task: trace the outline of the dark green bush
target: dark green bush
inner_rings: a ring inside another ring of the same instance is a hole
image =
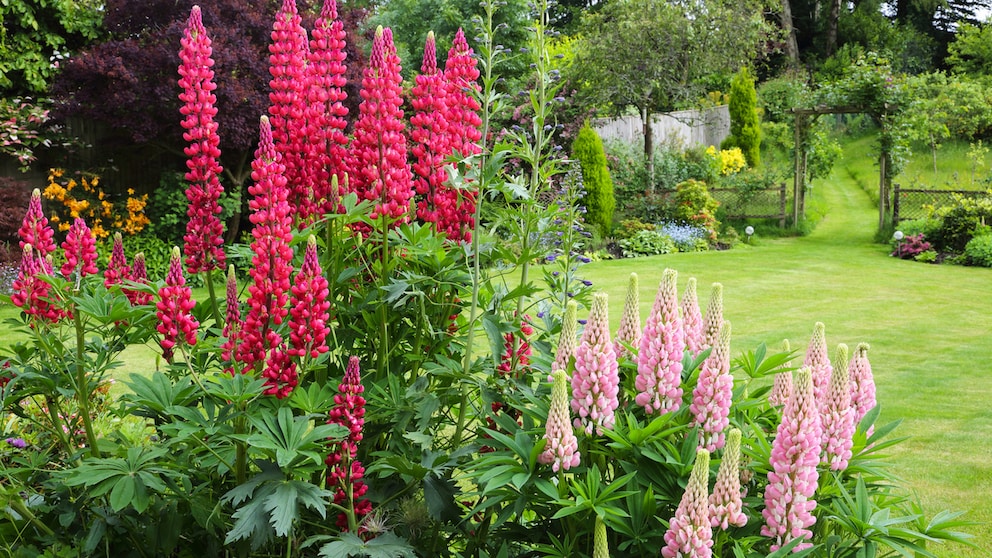
[[[144,254],[149,281],[164,280],[168,270],[172,246],[163,239],[151,234],[145,233],[134,236],[127,236],[122,239],[128,263],[133,262],[134,256],[139,252]],[[98,243],[98,267],[101,271],[107,268],[113,245],[113,237],[108,237]],[[195,279],[187,276],[187,282]]]
[[[929,233],[928,239],[937,251],[962,253],[971,239],[982,234],[987,229],[987,225],[992,222],[992,200],[984,199],[960,198],[956,207],[939,210],[936,215],[940,224]]]
[[[587,222],[596,226],[603,235],[608,235],[612,227],[613,215],[616,204],[613,183],[608,169],[606,156],[602,140],[586,121],[572,145],[572,155],[580,163],[586,195],[581,199],[587,210],[586,217]]]
[[[971,239],[967,244],[965,248],[964,254],[968,265],[987,267],[992,267],[992,234],[984,234],[986,235],[977,236]]]
[[[630,219],[626,219],[620,222],[613,232],[613,236],[618,240],[631,238],[641,231],[656,230],[656,226],[650,223],[646,223],[636,218],[632,218]]]
[[[653,230],[642,230],[630,238],[624,239],[619,241],[619,245],[623,253],[624,257],[638,257],[665,254],[677,252],[678,250],[671,238],[661,232]]]

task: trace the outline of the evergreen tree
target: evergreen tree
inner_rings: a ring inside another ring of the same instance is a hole
[[[598,227],[602,235],[608,235],[612,227],[612,220],[616,202],[615,201],[613,185],[608,169],[604,146],[600,137],[591,127],[588,120],[578,134],[572,145],[572,157],[578,161],[581,167],[583,181],[586,192],[583,202],[587,210],[586,218],[588,222]]]
[[[750,167],[757,167],[760,163],[760,143],[761,139],[760,124],[757,108],[757,97],[754,78],[746,67],[742,67],[731,81],[729,108],[731,122],[730,127],[731,136],[726,145],[739,147],[743,153]]]

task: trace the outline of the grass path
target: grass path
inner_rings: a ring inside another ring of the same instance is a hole
[[[878,213],[867,194],[838,166],[830,180],[817,184],[814,194],[827,211],[814,232],[807,237],[759,241],[756,246],[719,253],[678,254],[639,259],[599,262],[584,269],[587,276],[611,295],[614,322],[618,321],[628,272],[640,274],[642,317],[647,315],[664,267],[678,269],[681,289],[688,277],[697,277],[701,305],[709,298],[709,284],[718,281],[724,285],[725,317],[734,324],[734,353],[751,349],[762,341],[775,348],[788,338],[794,348],[805,349],[815,322],[824,321],[831,352],[841,341],[853,349],[862,340],[873,345],[869,354],[877,382],[883,422],[900,419],[904,422],[895,433],[912,437],[893,452],[893,466],[920,497],[929,515],[945,509],[966,511],[969,519],[981,523],[968,530],[975,534],[980,550],[955,547],[937,551],[940,556],[992,557],[992,422],[992,342],[988,336],[992,328],[992,270],[951,266],[934,266],[887,257],[887,247],[872,243]]]

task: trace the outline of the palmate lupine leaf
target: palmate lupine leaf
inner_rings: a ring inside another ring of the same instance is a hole
[[[369,558],[416,558],[416,554],[407,541],[391,533],[384,534],[369,541],[365,541],[351,533],[343,533],[338,540],[327,544],[321,547],[319,554],[320,558],[347,558],[359,556]]]

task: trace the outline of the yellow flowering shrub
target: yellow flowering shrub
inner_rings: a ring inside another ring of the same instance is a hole
[[[707,147],[706,153],[717,161],[720,175],[724,176],[737,173],[743,170],[747,167],[746,159],[741,149],[737,147],[726,149],[722,149],[718,152],[714,146]]]
[[[136,196],[133,189],[128,189],[126,197],[109,194],[99,187],[99,177],[94,175],[79,174],[78,178],[66,177],[64,169],[50,169],[48,176],[48,184],[42,194],[48,200],[56,202],[49,219],[61,231],[68,230],[73,220],[80,217],[84,218],[96,237],[101,239],[109,237],[116,230],[128,235],[134,235],[143,230],[150,222],[144,211],[147,204],[148,195]]]

